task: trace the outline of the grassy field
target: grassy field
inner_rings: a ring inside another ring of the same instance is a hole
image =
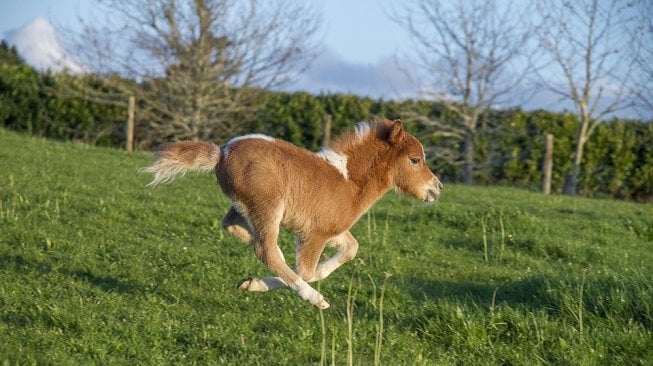
[[[161,364],[308,365],[330,364],[445,365],[597,365],[652,365],[653,355],[653,205],[552,196],[512,189],[447,185],[440,202],[430,207],[391,192],[351,230],[360,242],[359,259],[344,266],[318,285],[333,307],[322,312],[307,305],[287,289],[271,293],[248,293],[236,290],[237,281],[249,275],[267,273],[249,248],[221,231],[219,222],[229,205],[211,176],[188,176],[164,187],[146,188],[149,177],[137,174],[137,169],[151,163],[150,155],[28,138],[0,129],[0,364],[111,365]],[[285,232],[280,240],[289,260],[293,260],[292,237]]]

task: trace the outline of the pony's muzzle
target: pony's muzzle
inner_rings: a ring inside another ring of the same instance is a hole
[[[440,180],[436,177],[434,177],[428,189],[427,190],[425,201],[430,203],[436,201],[439,197],[442,191],[443,187],[443,185]]]

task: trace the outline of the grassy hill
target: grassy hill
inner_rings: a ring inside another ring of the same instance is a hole
[[[251,274],[267,274],[250,249],[221,231],[219,223],[229,204],[211,176],[186,176],[167,186],[146,188],[149,177],[137,174],[137,169],[150,163],[150,155],[30,138],[0,129],[0,364],[217,364],[258,365],[359,364],[418,365],[653,364],[653,206],[614,201],[548,196],[514,189],[447,185],[440,202],[430,207],[391,192],[351,230],[360,242],[359,259],[342,267],[318,285],[333,307],[320,313],[286,289],[271,293],[248,293],[236,290],[237,281]],[[289,261],[293,261],[292,237],[285,232],[280,241]]]

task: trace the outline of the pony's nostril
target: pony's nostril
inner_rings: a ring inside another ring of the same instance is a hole
[[[436,185],[438,189],[438,190],[442,190],[443,189],[443,185],[442,182],[438,181]]]

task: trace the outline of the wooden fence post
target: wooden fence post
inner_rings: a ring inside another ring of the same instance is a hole
[[[129,152],[133,152],[134,125],[135,103],[135,97],[130,95],[128,102],[128,116],[127,120],[126,139],[126,150]]]
[[[553,134],[547,134],[546,137],[545,153],[543,163],[543,177],[542,190],[544,194],[550,194],[551,190],[551,184],[553,161]]]
[[[327,114],[326,113],[323,117],[323,135],[322,146],[326,147],[327,146],[329,145],[331,136],[331,115]]]

